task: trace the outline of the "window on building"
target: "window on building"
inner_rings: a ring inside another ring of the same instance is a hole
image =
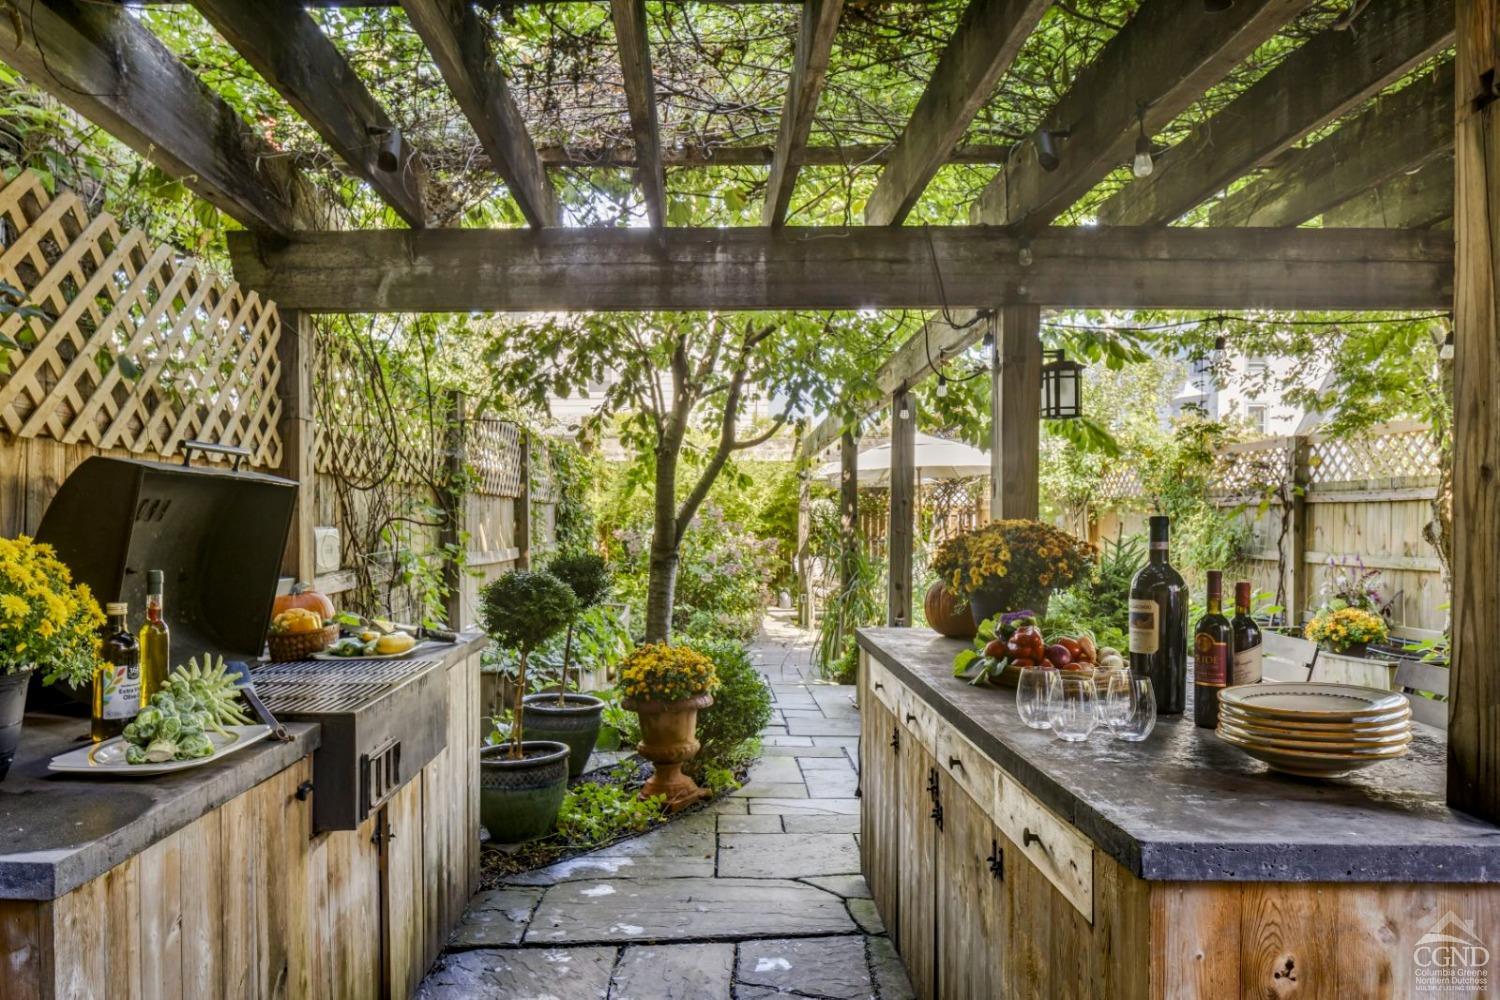
[[[1265,434],[1268,429],[1268,407],[1263,404],[1250,404],[1247,409],[1248,419],[1251,427],[1261,434]]]

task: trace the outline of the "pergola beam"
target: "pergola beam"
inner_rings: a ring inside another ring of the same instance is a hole
[[[1226,11],[1210,12],[1193,0],[1146,0],[1132,18],[1078,74],[1068,92],[1044,119],[1040,130],[1069,137],[1056,139],[1060,161],[1051,171],[1041,165],[1034,140],[1017,147],[1000,173],[987,185],[970,213],[975,222],[1010,225],[1025,233],[1038,233],[1131,155],[1141,108],[1147,130],[1155,132],[1177,117],[1287,22],[1310,6],[1314,0],[1239,0]]]
[[[980,108],[988,101],[1002,75],[1008,70],[1052,0],[972,0],[939,61],[864,209],[867,225],[898,225],[906,218],[940,166],[944,164]]]
[[[762,225],[780,225],[785,219],[825,79],[834,40],[843,9],[843,0],[805,0],[786,99],[784,103],[762,214]]]
[[[997,227],[913,227],[665,229],[396,230],[303,234],[290,241],[257,240],[246,234],[229,234],[236,278],[288,308],[337,312],[921,308],[981,308],[996,302],[1066,307],[1356,309],[1442,308],[1451,292],[1452,239],[1430,232],[1282,229],[1053,229],[1027,240]]]
[[[1452,61],[1448,61],[1435,71],[1394,94],[1378,100],[1372,107],[1318,142],[1300,151],[1291,161],[1267,172],[1209,210],[1210,225],[1295,226],[1391,179],[1406,174],[1453,149],[1454,80]]]
[[[73,110],[104,129],[223,212],[254,231],[283,234],[329,225],[329,208],[292,162],[259,136],[225,101],[216,95],[126,9],[72,0],[0,0],[0,58]]]
[[[492,167],[503,177],[511,194],[527,220],[534,227],[560,225],[560,212],[555,192],[493,52],[489,25],[463,0],[401,0],[407,15],[438,67],[454,97],[488,155]]]
[[[1376,226],[1395,228],[1420,228],[1433,226],[1454,216],[1454,158],[1449,155],[1439,157],[1412,173],[1401,175],[1372,190],[1363,193],[1323,213],[1322,223],[1324,227],[1358,228]]]
[[[1366,6],[1350,26],[1330,28],[1313,37],[1164,155],[1151,175],[1131,182],[1099,207],[1099,222],[1108,225],[1144,225],[1169,223],[1319,127],[1352,110],[1453,42],[1454,16],[1452,0],[1387,0]]]
[[[642,191],[652,229],[661,230],[665,225],[666,198],[664,169],[661,159],[661,144],[644,0],[611,0],[610,5],[620,54],[624,86],[635,145],[637,181]]]
[[[270,86],[276,90],[358,176],[410,226],[426,226],[425,173],[421,158],[335,46],[297,0],[192,0],[194,6]]]
[[[669,148],[662,151],[661,162],[665,168],[704,168],[730,166],[772,166],[777,147],[769,145],[724,145]],[[889,144],[854,144],[805,146],[790,156],[790,163],[797,167],[826,166],[853,168],[885,165],[890,162],[893,146]],[[538,155],[548,170],[574,168],[633,168],[638,165],[633,147],[597,146],[549,146],[538,147]],[[952,164],[993,165],[1003,163],[1011,147],[997,144],[974,144],[956,147],[946,162]]]

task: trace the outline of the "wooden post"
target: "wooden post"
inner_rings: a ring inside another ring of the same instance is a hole
[[[279,310],[281,326],[277,347],[280,374],[278,391],[281,401],[281,413],[278,426],[282,447],[282,457],[277,474],[299,482],[291,524],[283,557],[282,572],[296,580],[312,583],[316,566],[313,528],[316,522],[315,482],[315,416],[312,389],[312,369],[314,362],[314,343],[311,317],[298,311]]]
[[[518,569],[529,569],[531,564],[531,446],[529,433],[522,429],[520,433],[519,449],[520,453],[520,483],[517,496],[514,501],[514,525],[515,545],[518,550],[516,565]]]
[[[1451,668],[1447,798],[1450,805],[1487,821],[1500,822],[1500,665],[1494,653],[1500,648],[1500,574],[1496,574],[1495,555],[1500,549],[1500,411],[1500,277],[1495,254],[1500,248],[1500,205],[1500,109],[1488,79],[1500,64],[1500,0],[1457,0],[1456,40],[1455,235],[1454,303],[1455,346],[1453,520],[1454,537]]]
[[[990,320],[994,335],[991,360],[992,380],[991,413],[991,516],[995,519],[1036,518],[1039,513],[1039,486],[1038,482],[1041,388],[1040,310],[1037,306],[1002,306]]]
[[[916,467],[915,461],[916,401],[903,388],[892,395],[890,491],[888,538],[888,602],[887,625],[904,627],[911,623],[915,524]]]
[[[1309,600],[1308,572],[1307,567],[1308,516],[1307,493],[1309,485],[1309,439],[1300,435],[1291,439],[1288,458],[1292,484],[1289,500],[1291,510],[1286,543],[1286,623],[1298,627]]]
[[[798,582],[797,608],[799,623],[806,628],[813,626],[813,597],[810,576],[810,544],[811,493],[810,476],[805,461],[798,461],[798,501],[796,535],[796,573]]]
[[[846,429],[841,436],[840,455],[840,542],[841,552],[839,592],[846,596],[854,586],[857,561],[857,546],[863,543],[859,536],[858,493],[858,439],[853,431]]]
[[[443,578],[447,593],[447,626],[460,630],[467,625],[464,614],[464,557],[463,546],[467,545],[464,527],[466,499],[462,486],[467,465],[466,436],[466,402],[463,392],[455,390],[450,395],[446,432],[446,478],[439,504],[445,515],[439,538],[446,552],[443,564]]]

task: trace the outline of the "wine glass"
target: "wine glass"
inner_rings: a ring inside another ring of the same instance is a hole
[[[1046,667],[1023,667],[1019,674],[1016,692],[1017,711],[1022,722],[1030,728],[1046,730],[1050,727],[1047,707],[1050,693],[1059,681],[1059,671]]]
[[[1144,741],[1153,730],[1156,720],[1156,699],[1150,679],[1127,671],[1111,673],[1104,696],[1103,719],[1115,737],[1130,742]]]
[[[1127,683],[1130,676],[1129,668],[1123,667],[1102,667],[1097,669],[1094,676],[1098,698],[1099,715],[1101,724],[1110,725],[1112,713],[1118,713],[1120,702],[1109,699],[1109,693],[1113,685],[1122,685]]]
[[[1099,722],[1099,715],[1097,691],[1092,676],[1062,676],[1048,696],[1048,717],[1053,735],[1067,742],[1086,741]]]

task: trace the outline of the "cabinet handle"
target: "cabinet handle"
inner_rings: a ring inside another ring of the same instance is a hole
[[[963,761],[957,756],[950,756],[948,762],[950,770],[955,768],[962,769],[964,768]]]
[[[1027,827],[1023,829],[1023,848],[1027,848],[1033,843],[1039,844],[1045,852],[1046,847],[1040,836]]]
[[[298,785],[295,794],[295,798],[300,801],[306,801],[314,791],[314,783],[310,780],[305,780]]]
[[[905,723],[910,724],[916,721],[916,716],[910,712],[905,715]]]
[[[1003,851],[999,846],[997,840],[992,839],[992,852],[986,859],[992,876],[997,879],[1004,880],[1004,856]]]
[[[883,690],[884,688],[883,683],[876,680],[873,684],[873,688],[879,690]]]

